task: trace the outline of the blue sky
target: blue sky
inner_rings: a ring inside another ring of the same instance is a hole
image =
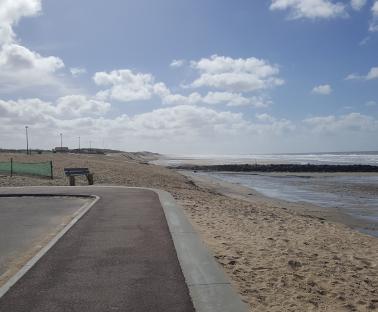
[[[378,0],[333,1],[329,0],[215,1],[141,0],[83,1],[2,0],[0,4],[0,147],[24,147],[23,129],[26,124],[30,127],[32,145],[37,148],[51,148],[60,142],[59,133],[64,133],[64,143],[74,149],[80,136],[84,145],[92,141],[95,146],[131,150],[148,150],[166,153],[246,153],[378,150]]]

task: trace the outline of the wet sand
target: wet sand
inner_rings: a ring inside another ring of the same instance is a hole
[[[169,191],[183,207],[185,212],[209,249],[228,275],[244,300],[250,305],[252,311],[374,311],[378,309],[378,239],[358,232],[338,222],[331,222],[321,217],[308,213],[299,206],[270,199],[248,190],[247,194],[231,192],[225,185],[214,185],[189,178],[163,167],[147,164],[145,160],[128,155],[106,156],[74,155],[59,155],[13,156],[19,160],[54,160],[56,179],[52,180],[29,177],[8,177],[0,176],[0,186],[33,185],[67,185],[68,181],[63,174],[63,167],[88,167],[95,173],[95,184],[138,186],[159,188]],[[85,179],[78,179],[78,185],[86,185]],[[0,154],[0,159],[7,159],[11,155]]]

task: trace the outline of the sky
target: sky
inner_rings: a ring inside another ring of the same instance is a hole
[[[49,149],[60,145],[60,133],[63,133],[63,145],[77,149],[80,137],[81,147],[92,147],[177,154],[233,154],[359,151],[378,150],[378,0],[232,0],[112,0],[104,1],[82,0],[0,0],[0,148],[26,148],[25,126],[28,126],[31,148]]]

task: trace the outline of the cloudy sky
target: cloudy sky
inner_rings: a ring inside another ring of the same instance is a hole
[[[32,148],[51,148],[60,144],[59,134],[63,132],[64,144],[76,149],[80,135],[82,145],[120,149],[132,151],[147,150],[165,153],[253,153],[378,150],[378,0],[232,0],[114,0],[104,1],[82,0],[0,0],[0,148],[23,148],[25,144],[25,125],[29,126]]]

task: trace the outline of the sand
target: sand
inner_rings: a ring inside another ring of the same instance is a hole
[[[63,174],[63,167],[88,167],[95,173],[95,184],[154,187],[169,191],[183,207],[186,214],[214,256],[224,269],[244,300],[250,305],[251,311],[378,311],[378,239],[355,231],[342,224],[328,221],[301,212],[297,205],[293,210],[289,203],[282,205],[275,201],[255,193],[246,197],[230,194],[225,197],[222,187],[195,181],[172,170],[153,165],[149,165],[140,159],[132,159],[131,155],[98,156],[80,155],[51,155],[28,156],[13,155],[14,159],[31,161],[54,160],[54,180],[31,177],[11,177],[0,176],[0,186],[41,185],[67,185],[68,181]],[[11,155],[0,154],[0,160],[8,159]],[[78,185],[86,185],[85,179],[78,179]]]

